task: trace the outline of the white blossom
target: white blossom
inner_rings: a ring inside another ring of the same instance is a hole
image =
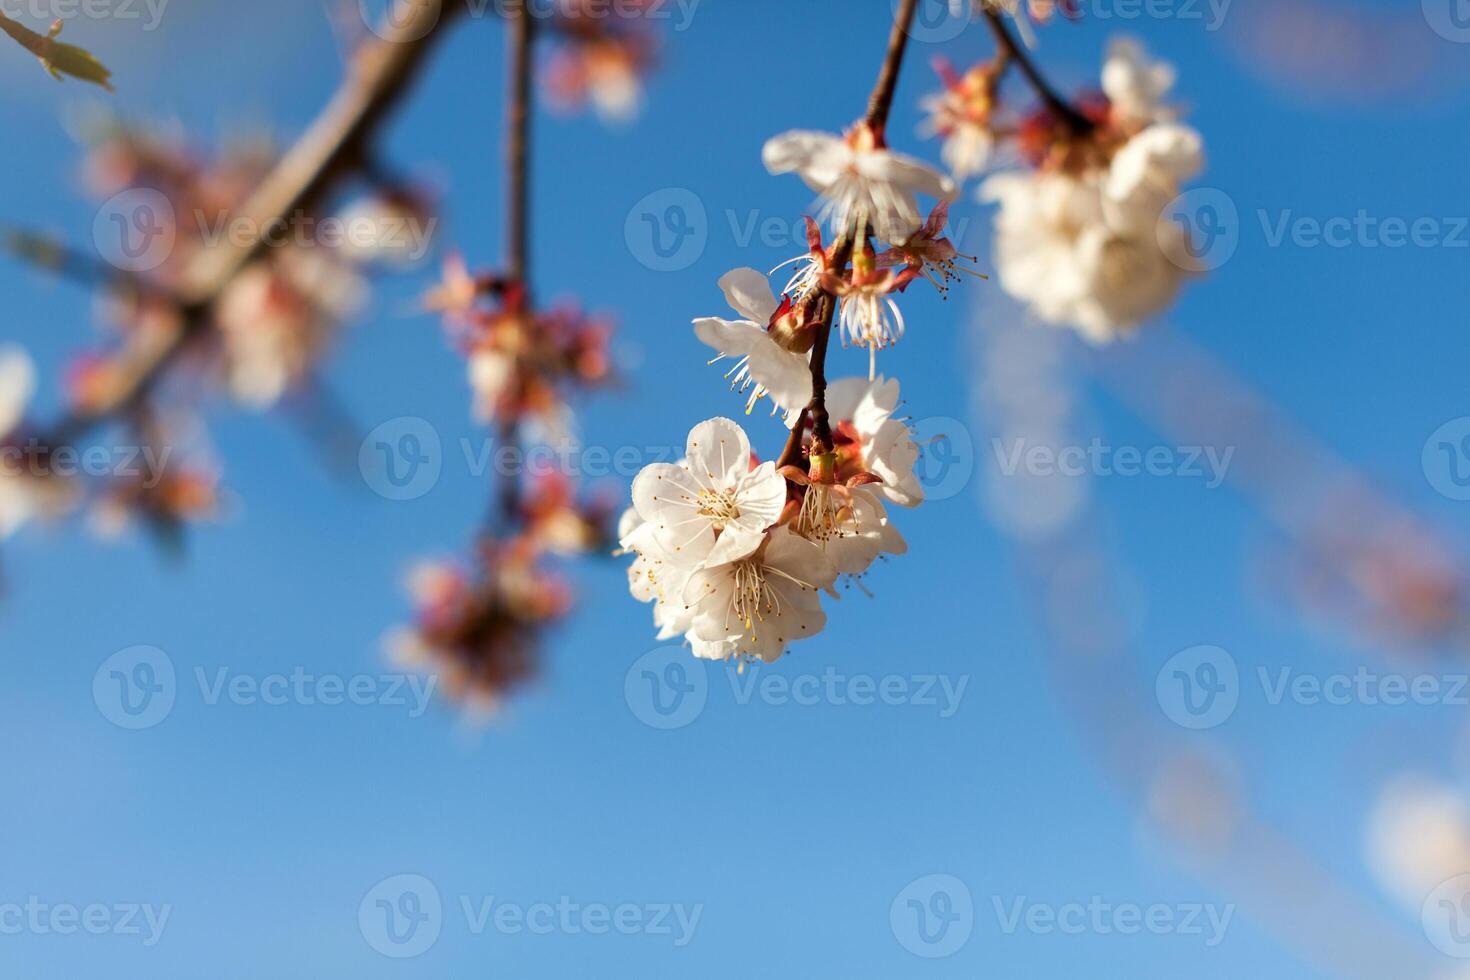
[[[860,125],[845,137],[813,131],[791,131],[772,138],[763,147],[763,161],[771,174],[794,172],[824,199],[817,219],[830,222],[834,235],[871,222],[878,236],[891,242],[902,242],[920,226],[923,216],[917,199],[920,194],[948,202],[958,195],[953,179],[917,159],[880,147],[868,127]]]
[[[823,628],[827,619],[821,605],[820,592],[831,587],[838,571],[821,548],[783,526],[772,532],[755,553],[736,561],[698,570],[685,587],[685,597],[694,612],[690,635],[703,656],[746,656],[773,663],[795,642],[813,636]]]
[[[1102,87],[1109,100],[1113,114],[1125,121],[1143,125],[1170,120],[1174,115],[1163,102],[1178,77],[1174,66],[1166,62],[1149,60],[1140,42],[1132,38],[1120,37],[1111,40],[1102,73]]]
[[[892,417],[900,401],[899,382],[880,377],[872,381],[855,377],[839,379],[829,384],[826,400],[831,419],[836,424],[840,448],[856,455],[856,465],[880,478],[881,482],[869,488],[891,503],[910,508],[917,506],[924,498],[923,489],[914,470],[919,453],[906,423]],[[843,438],[853,440],[842,445]]]
[[[981,184],[980,199],[998,204],[994,257],[1003,289],[1024,302],[1044,322],[1073,326],[1094,343],[1112,340],[1161,311],[1172,301],[1186,276],[1199,266],[1189,253],[1186,231],[1167,217],[1168,205],[1178,196],[1182,183],[1196,175],[1203,167],[1202,139],[1196,131],[1180,124],[1156,122],[1134,132],[1100,165],[999,174]],[[1116,56],[1114,76],[1126,73],[1116,65],[1130,65],[1127,80],[1114,80],[1113,88],[1128,98],[1124,132],[1133,112],[1147,112],[1150,119],[1160,117],[1154,101],[1173,79],[1140,69],[1136,49],[1126,47]]]
[[[693,567],[727,563],[747,556],[761,545],[766,529],[776,522],[785,503],[786,484],[771,461],[752,468],[749,441],[741,427],[729,419],[715,418],[696,425],[688,435],[686,461],[678,464],[654,463],[644,468],[632,484],[633,507],[651,530],[647,531],[668,557],[680,564]]]
[[[787,425],[791,426],[812,397],[809,356],[785,350],[766,329],[779,304],[765,275],[752,268],[739,268],[725,274],[718,282],[728,302],[743,319],[733,321],[715,317],[698,318],[694,322],[695,336],[718,353],[714,361],[728,357],[737,359],[734,367],[726,375],[735,391],[748,394],[746,413],[750,413],[761,398],[770,396],[774,411],[783,410]]]

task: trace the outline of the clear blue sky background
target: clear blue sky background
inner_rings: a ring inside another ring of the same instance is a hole
[[[430,420],[446,446],[443,478],[424,498],[394,503],[326,472],[288,419],[219,412],[212,427],[238,507],[230,523],[193,534],[187,566],[171,569],[143,542],[100,546],[79,527],[23,534],[4,551],[10,593],[0,611],[0,733],[6,738],[0,902],[170,904],[174,908],[156,947],[127,936],[0,935],[0,971],[17,978],[302,978],[658,976],[1238,978],[1320,976],[1243,903],[1218,947],[1197,936],[1005,934],[992,902],[1232,903],[1243,899],[1187,872],[1142,832],[1132,803],[1097,765],[1096,739],[1059,694],[1012,544],[985,515],[978,477],[956,496],[896,515],[911,551],[870,577],[876,600],[848,594],[826,632],[766,674],[944,675],[968,685],[952,718],[929,706],[740,703],[725,671],[709,672],[707,706],[689,726],[666,732],[644,725],[625,697],[625,674],[654,644],[647,609],[627,598],[621,562],[578,566],[579,613],[549,646],[544,677],[487,730],[469,726],[442,700],[417,719],[401,707],[207,705],[194,672],[380,674],[382,634],[409,615],[399,579],[415,558],[456,553],[480,516],[487,487],[467,470],[458,440],[482,438],[469,421],[461,365],[429,318],[401,315],[434,269],[386,281],[329,370],[332,382],[365,428],[405,414]],[[1181,67],[1180,94],[1209,143],[1208,185],[1225,189],[1244,215],[1237,256],[1186,292],[1167,323],[1249,378],[1333,445],[1453,533],[1466,530],[1465,505],[1437,495],[1421,473],[1420,448],[1437,425],[1470,412],[1465,383],[1466,249],[1270,248],[1254,214],[1463,216],[1469,47],[1434,35],[1413,3],[1343,1],[1396,62],[1370,48],[1329,59],[1344,75],[1310,92],[1250,55],[1260,23],[1242,3],[1215,32],[1185,17],[1058,26],[1045,33],[1040,57],[1064,88],[1093,81],[1107,34],[1124,26]],[[616,313],[627,388],[590,403],[580,417],[588,445],[679,446],[693,421],[737,409],[687,327],[692,316],[724,313],[715,279],[735,265],[774,266],[799,246],[739,242],[728,215],[797,220],[811,196],[796,180],[765,175],[759,145],[787,127],[840,128],[860,113],[888,32],[888,4],[706,2],[668,43],[639,121],[610,131],[589,118],[537,118],[534,263],[541,290]],[[1272,533],[1241,496],[1181,479],[1100,479],[1094,489],[1137,606],[1129,684],[1150,708],[1155,672],[1178,649],[1220,643],[1242,663],[1326,672],[1374,662],[1376,651],[1307,628],[1251,583]],[[1268,707],[1255,695],[1207,739],[1235,753],[1256,807],[1429,956],[1415,913],[1377,894],[1361,860],[1364,807],[1383,776],[1416,767],[1453,779],[1461,709]],[[204,138],[259,119],[295,134],[331,91],[342,65],[317,3],[191,4],[175,0],[155,33],[128,22],[73,22],[67,36],[100,52],[117,73],[119,109],[179,121]],[[445,240],[486,266],[499,256],[502,29],[487,21],[461,25],[390,133],[391,158],[447,188]],[[58,112],[90,94],[51,82],[15,51],[0,51],[8,134],[0,215],[87,242],[93,219]],[[963,418],[973,427],[977,472],[996,464],[973,403],[975,341],[968,296],[942,303],[921,290],[906,302],[910,333],[882,365],[901,379],[912,415]],[[578,904],[703,904],[693,942],[675,949],[669,936],[471,934],[459,897],[532,905],[568,896]],[[88,295],[2,264],[5,328],[52,371],[94,338]],[[165,650],[180,674],[177,706],[156,728],[130,733],[111,724],[92,701],[93,672],[114,652],[141,643]],[[405,872],[430,878],[446,904],[440,940],[417,960],[380,957],[359,931],[358,904],[378,881]],[[890,926],[890,906],[909,882],[931,873],[957,876],[974,896],[974,932],[952,957],[914,957]],[[625,241],[624,221],[639,198],[672,186],[690,189],[707,209],[707,240],[696,262],[677,273],[648,269]],[[962,65],[991,49],[979,26],[940,44],[916,44],[900,87],[893,141],[912,148],[917,97],[935,87],[928,57],[941,51]],[[1086,411],[1087,424],[1116,446],[1168,443],[1105,396]],[[981,209],[968,199],[969,245],[989,267]],[[778,423],[756,417],[751,438],[769,455],[782,439]],[[1362,91],[1405,67],[1423,74],[1385,95]],[[848,352],[838,373],[861,372],[863,358]]]

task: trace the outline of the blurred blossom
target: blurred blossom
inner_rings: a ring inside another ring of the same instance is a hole
[[[570,599],[563,583],[536,565],[533,550],[521,544],[491,546],[474,574],[451,564],[431,563],[419,566],[409,577],[409,589],[417,610],[415,625],[390,636],[389,651],[399,663],[439,676],[450,694],[483,709],[494,710],[509,691],[536,675],[542,632],[566,613]]]
[[[266,408],[278,401],[285,392],[306,378],[328,349],[340,323],[360,307],[366,287],[348,265],[318,249],[293,249],[275,253],[247,268],[232,280],[219,301],[217,314],[229,390],[241,403]]]
[[[1445,880],[1470,872],[1470,803],[1462,791],[1417,775],[1402,775],[1384,785],[1367,818],[1366,860],[1382,887],[1416,914],[1428,895]]]
[[[619,123],[627,122],[636,116],[642,100],[643,79],[655,64],[656,44],[652,36],[635,28],[615,33],[606,28],[606,19],[582,19],[563,17],[559,22],[563,29],[545,71],[547,93],[554,106],[571,111],[589,103],[603,121]]]
[[[995,258],[1002,288],[1025,303],[1044,322],[1075,327],[1088,340],[1101,344],[1129,333],[1170,304],[1192,266],[1188,233],[1163,218],[1167,206],[1203,167],[1203,140],[1195,130],[1172,122],[1173,111],[1162,101],[1175,76],[1172,67],[1148,60],[1139,45],[1130,39],[1114,39],[1102,75],[1107,98],[1081,106],[1089,128],[1078,132],[1080,123],[1059,119],[1045,107],[1023,121],[1019,147],[1034,169],[992,175],[980,188],[981,200],[997,204]]]

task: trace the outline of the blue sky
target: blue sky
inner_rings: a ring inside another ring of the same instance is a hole
[[[704,704],[680,728],[656,729],[640,696],[642,670],[664,671],[646,609],[628,598],[619,561],[577,565],[578,614],[550,643],[543,677],[482,730],[449,705],[258,703],[210,694],[221,677],[382,676],[381,636],[408,615],[401,574],[418,557],[456,554],[482,513],[486,487],[462,455],[484,437],[469,421],[461,364],[431,319],[403,314],[434,268],[385,280],[329,368],[330,380],[364,430],[406,415],[427,420],[441,439],[443,475],[415,501],[383,500],[355,474],[328,473],[288,418],[217,410],[210,425],[236,505],[227,523],[192,534],[187,563],[172,567],[141,541],[103,546],[77,526],[19,536],[4,551],[9,594],[0,611],[0,729],[8,738],[0,903],[57,906],[170,909],[162,934],[61,935],[31,928],[0,936],[0,962],[9,976],[385,978],[604,975],[931,977],[1334,977],[1289,938],[1298,926],[1227,876],[1195,870],[1140,822],[1135,794],[1106,763],[1108,739],[1140,719],[1160,748],[1203,748],[1229,760],[1255,814],[1358,897],[1406,951],[1405,977],[1455,965],[1426,942],[1417,915],[1379,892],[1363,864],[1364,811],[1383,779],[1408,769],[1463,783],[1463,725],[1455,706],[1273,704],[1248,682],[1233,717],[1203,734],[1172,726],[1154,697],[1156,674],[1179,650],[1217,644],[1248,679],[1287,666],[1319,676],[1384,663],[1379,647],[1303,621],[1263,570],[1285,544],[1248,496],[1186,477],[1095,476],[1080,541],[1097,534],[1117,597],[1102,609],[1031,574],[1047,547],[1012,536],[984,505],[994,420],[977,390],[990,325],[1017,319],[993,284],[906,299],[909,336],[883,358],[916,419],[958,419],[973,476],[898,521],[911,549],[870,576],[874,599],[847,593],[822,636],[756,674],[701,673]],[[1465,504],[1436,492],[1420,461],[1427,438],[1466,413],[1463,323],[1470,295],[1462,248],[1275,245],[1269,230],[1284,218],[1431,218],[1447,237],[1461,214],[1469,47],[1439,36],[1412,3],[1277,4],[1296,13],[1342,11],[1338,29],[1313,28],[1286,46],[1301,62],[1361,65],[1310,88],[1262,56],[1281,26],[1242,4],[1213,22],[1180,0],[1166,17],[1114,15],[1045,31],[1039,58],[1064,90],[1093,81],[1107,35],[1122,27],[1180,66],[1179,95],[1208,142],[1206,186],[1221,189],[1240,216],[1236,254],[1187,290],[1155,332],[1209,351],[1456,542],[1466,531]],[[860,114],[887,35],[888,5],[705,2],[667,41],[640,120],[611,130],[586,117],[537,117],[533,265],[541,293],[616,313],[625,386],[584,405],[580,424],[589,447],[679,447],[694,421],[738,410],[688,329],[691,317],[724,312],[716,278],[734,266],[770,267],[796,253],[808,190],[761,168],[761,141],[788,127],[838,129]],[[330,93],[342,65],[317,3],[170,6],[155,32],[121,20],[70,23],[67,35],[101,53],[117,75],[120,110],[179,121],[205,139],[262,119],[294,134]],[[444,241],[485,266],[499,257],[502,30],[490,21],[461,24],[388,134],[391,159],[445,189]],[[86,243],[96,206],[83,197],[61,113],[92,98],[14,54],[0,60],[11,134],[0,215]],[[1076,400],[1075,436],[1138,448],[1182,446],[1088,378],[1096,365],[1146,387],[1139,350],[1097,353],[1064,336],[1052,346]],[[5,264],[6,331],[52,370],[96,338],[87,294]],[[175,704],[161,723],[135,732],[113,725],[92,694],[103,661],[138,645],[163,650],[176,672]],[[1067,910],[1097,898],[1106,905],[1202,910],[1202,933],[1005,928],[1015,909]],[[415,959],[381,956],[375,888],[401,874],[441,901],[437,939]],[[671,188],[688,190],[705,211],[703,241],[687,268],[651,269],[629,216],[671,200]],[[979,27],[911,49],[890,130],[895,144],[935,158],[911,136],[938,52],[962,65],[991,51]],[[1121,620],[1121,656],[1097,672],[1047,641],[1042,609],[1086,638]],[[946,957],[916,932],[909,898],[935,915],[969,894],[974,923]],[[563,898],[578,909],[544,935],[511,923]],[[967,245],[990,268],[983,209],[966,197]],[[757,415],[747,426],[759,452],[779,450],[780,424]],[[1452,675],[1454,662],[1425,659],[1382,669]],[[898,703],[851,703],[888,677]],[[1349,948],[1357,931],[1337,920],[1321,945]],[[590,932],[624,905],[630,934]],[[862,372],[864,357],[837,351],[833,375]],[[1112,695],[1137,704],[1138,716],[1109,716]],[[745,239],[752,216],[785,232]],[[1229,919],[1216,943],[1204,909]],[[675,909],[699,917],[682,937]],[[623,498],[626,476],[602,485]]]

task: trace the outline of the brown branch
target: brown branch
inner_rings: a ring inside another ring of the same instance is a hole
[[[903,0],[895,15],[886,53],[867,107],[865,123],[876,135],[881,135],[892,107],[898,79],[917,7],[917,0]],[[812,398],[808,408],[813,427],[811,450],[813,455],[832,451],[832,440],[829,416],[825,400],[827,385],[825,365],[839,300],[834,293],[826,290],[822,317],[817,327],[811,355]],[[846,270],[854,250],[857,236],[866,229],[846,228],[839,234],[830,265],[840,276]]]
[[[984,15],[999,47],[1002,65],[1012,63],[1017,66],[1050,112],[1074,134],[1081,135],[1088,133],[1094,128],[1093,122],[1083,115],[1051,87],[1022,46],[1011,33],[1000,13],[987,7],[984,11]]]
[[[529,209],[529,193],[530,117],[532,105],[532,53],[534,33],[534,19],[523,7],[512,15],[510,35],[511,89],[507,115],[507,234],[506,277],[526,287],[526,271],[529,243],[528,215]]]
[[[509,14],[510,77],[506,115],[506,144],[507,178],[505,279],[521,289],[520,303],[523,313],[531,308],[529,277],[529,231],[531,120],[533,105],[532,69],[535,22],[523,4]],[[512,527],[520,505],[521,485],[519,473],[513,469],[499,475],[496,504],[491,513],[493,528],[496,514],[506,528]],[[519,425],[514,418],[503,418],[497,428],[501,446],[519,447]]]
[[[885,128],[893,101],[897,82],[918,0],[903,0],[896,14],[885,58],[867,108],[866,121],[870,129],[881,135]]]
[[[434,42],[464,4],[457,1],[441,6],[399,0],[400,9],[387,18],[377,38],[356,51],[345,80],[311,126],[259,185],[238,212],[239,218],[257,231],[255,240],[239,245],[227,241],[199,253],[183,274],[179,297],[179,326],[159,343],[131,358],[112,397],[102,404],[62,419],[43,441],[52,446],[70,442],[110,418],[129,412],[142,402],[195,338],[209,329],[212,305],[235,276],[268,248],[266,232],[281,219],[320,200],[340,178],[358,169],[369,143],[425,63]]]

